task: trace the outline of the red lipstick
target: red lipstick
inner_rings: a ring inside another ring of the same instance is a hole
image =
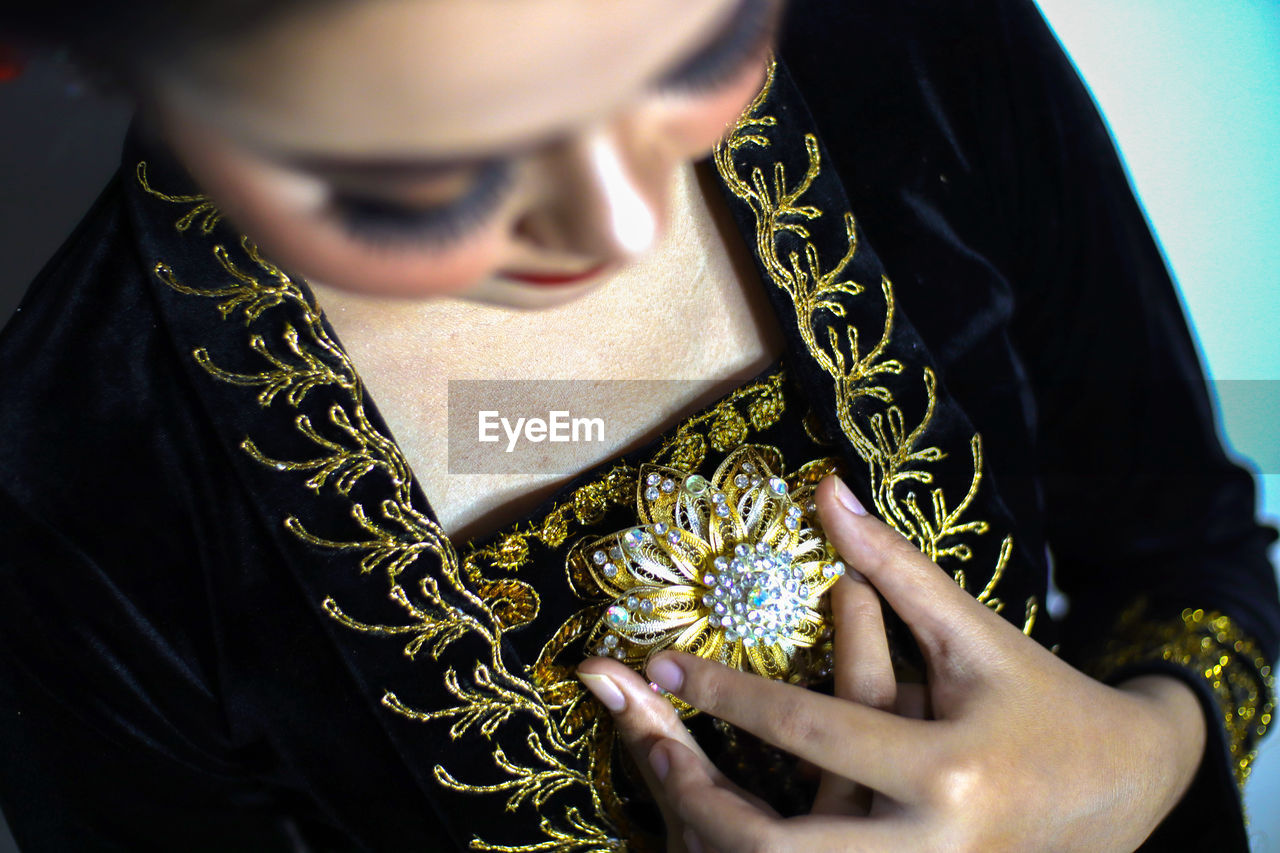
[[[541,286],[555,286],[583,282],[596,277],[607,268],[608,264],[601,264],[581,273],[567,274],[526,273],[506,272],[502,273],[503,277],[524,283]]]

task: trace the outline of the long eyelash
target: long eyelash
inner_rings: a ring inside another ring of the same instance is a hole
[[[708,48],[687,60],[680,66],[663,77],[658,85],[661,90],[684,93],[695,93],[716,88],[735,76],[743,67],[772,36],[778,3],[767,0],[744,0],[734,14],[732,28]]]
[[[481,167],[471,186],[461,198],[447,204],[425,208],[409,208],[394,202],[374,198],[335,192],[330,202],[331,210],[345,230],[357,239],[377,246],[397,248],[412,246],[442,246],[458,242],[486,221],[503,199],[510,183],[512,168],[507,161],[495,161]]]

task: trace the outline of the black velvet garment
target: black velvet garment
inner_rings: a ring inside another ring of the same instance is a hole
[[[609,626],[649,614],[612,588],[583,542],[618,542],[680,477],[746,483],[764,466],[798,496],[825,472],[839,469],[865,504],[904,533],[981,601],[1074,664],[1111,683],[1144,672],[1183,677],[1202,699],[1210,739],[1194,787],[1148,843],[1149,849],[1246,849],[1238,787],[1271,712],[1268,668],[1280,640],[1280,605],[1266,549],[1275,535],[1255,522],[1252,478],[1223,454],[1194,347],[1167,271],[1091,101],[1033,5],[1022,0],[865,3],[796,2],[770,81],[711,161],[787,342],[779,363],[638,450],[579,474],[520,522],[468,543],[450,543],[308,286],[258,253],[155,140],[134,131],[117,178],[35,283],[0,340],[0,803],[23,850],[652,850],[661,828],[601,709],[572,675],[586,655],[621,649]],[[783,755],[701,715],[690,724],[719,764],[787,812],[803,810],[808,792]],[[902,624],[890,623],[899,665],[919,660]]]

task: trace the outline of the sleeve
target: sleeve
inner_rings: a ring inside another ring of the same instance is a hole
[[[1207,849],[1247,849],[1240,795],[1259,739],[1271,721],[1273,684],[1269,661],[1275,660],[1280,623],[1275,574],[1266,554],[1275,532],[1256,523],[1254,480],[1223,450],[1201,365],[1173,283],[1103,121],[1081,81],[1034,5],[1026,0],[1003,0],[1001,17],[1008,86],[1009,218],[1020,292],[1013,334],[1034,388],[1037,412],[1037,451],[1056,583],[1069,601],[1062,651],[1064,658],[1111,684],[1142,673],[1162,672],[1182,678],[1198,693],[1206,714],[1210,738],[1194,787],[1148,843],[1153,850],[1188,846],[1193,838]]]
[[[277,761],[258,736],[236,725],[228,683],[234,671],[224,663],[205,563],[217,560],[208,537],[195,546],[189,509],[196,493],[214,486],[190,473],[199,459],[155,416],[159,406],[149,393],[165,385],[155,342],[162,332],[142,297],[142,281],[121,206],[118,181],[113,181],[29,290],[0,337],[0,590],[0,806],[22,853],[46,851],[295,850]],[[189,459],[182,468],[139,460]]]
[[[0,755],[4,755],[4,772],[0,774],[0,802],[21,851],[294,850],[285,810],[266,785],[253,784],[249,766],[256,760],[251,751],[231,749],[222,712],[206,668],[183,637],[180,625],[194,616],[176,595],[168,612],[154,610],[113,581],[113,574],[57,528],[20,507],[4,490],[0,490],[0,603]],[[168,585],[157,575],[156,588]],[[137,562],[149,563],[139,550]]]

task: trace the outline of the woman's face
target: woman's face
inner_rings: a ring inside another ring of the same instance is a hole
[[[360,0],[308,7],[230,47],[194,56],[179,69],[157,75],[148,99],[163,132],[181,160],[232,220],[281,266],[330,287],[369,294],[408,297],[452,296],[516,306],[558,305],[645,252],[662,233],[676,172],[689,161],[705,155],[760,88],[783,0]]]

